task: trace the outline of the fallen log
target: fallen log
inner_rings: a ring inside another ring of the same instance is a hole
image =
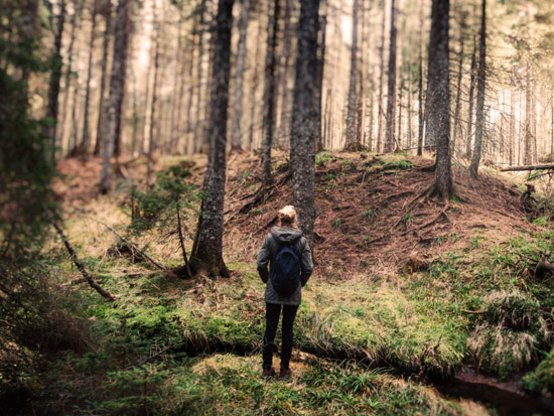
[[[522,171],[543,170],[554,170],[554,164],[544,164],[540,165],[532,165],[516,166],[500,167],[499,170],[502,171]]]

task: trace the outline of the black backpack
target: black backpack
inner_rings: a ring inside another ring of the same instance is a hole
[[[270,277],[272,286],[277,293],[282,296],[288,296],[294,293],[300,284],[300,257],[295,247],[294,241],[293,243],[279,243],[277,251],[272,262]]]

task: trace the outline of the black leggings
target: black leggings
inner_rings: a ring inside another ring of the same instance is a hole
[[[263,369],[270,369],[272,366],[272,361],[273,353],[276,348],[274,341],[281,311],[283,308],[282,331],[281,368],[282,369],[288,369],[292,352],[293,336],[293,326],[298,307],[297,305],[285,305],[266,303],[266,328],[264,337],[263,358]]]

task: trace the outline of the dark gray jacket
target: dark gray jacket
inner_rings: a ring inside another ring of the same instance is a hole
[[[262,247],[258,255],[257,264],[258,272],[263,282],[266,283],[265,300],[268,303],[287,305],[300,305],[301,299],[301,289],[307,282],[313,270],[313,262],[310,248],[306,239],[302,236],[302,232],[297,229],[285,227],[273,227],[270,232],[266,237]],[[280,242],[294,243],[297,250],[301,255],[301,284],[295,292],[288,296],[280,296],[273,288],[269,276],[268,266],[276,253]]]

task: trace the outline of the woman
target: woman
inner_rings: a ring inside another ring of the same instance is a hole
[[[281,311],[283,312],[282,325],[282,342],[280,372],[279,376],[283,379],[290,379],[292,375],[289,365],[292,351],[294,319],[301,301],[301,289],[307,282],[313,270],[313,262],[310,248],[306,239],[302,236],[302,232],[298,228],[295,208],[289,205],[278,211],[278,226],[272,228],[270,233],[266,237],[257,259],[257,269],[262,280],[266,285],[265,293],[266,311],[266,328],[263,343],[263,377],[267,378],[275,374],[272,365],[273,353],[276,349],[274,341]]]

